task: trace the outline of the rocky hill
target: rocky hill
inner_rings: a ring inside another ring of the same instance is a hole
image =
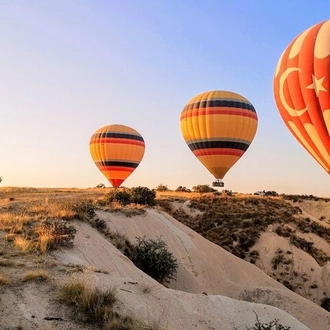
[[[255,199],[253,203],[251,197],[197,196],[157,196],[157,205],[153,207],[106,205],[100,203],[105,197],[107,190],[101,189],[87,190],[71,189],[31,189],[3,188],[0,192],[0,329],[7,329],[160,329],[253,329],[257,321],[268,325],[276,319],[288,329],[330,329],[330,314],[319,306],[319,301],[328,294],[321,292],[327,287],[326,270],[327,260],[319,250],[326,254],[327,238],[319,227],[300,235],[299,222],[305,216],[294,206],[281,199]],[[178,261],[177,277],[168,283],[159,283],[136,267],[133,262],[122,253],[136,241],[136,237],[161,238]],[[303,284],[316,283],[318,287],[311,289],[313,296],[304,295],[296,288],[288,287],[280,273],[295,271],[320,276],[312,279],[311,275]],[[305,235],[323,243],[316,243],[317,252],[305,251],[289,240]],[[222,217],[213,218],[205,216],[211,211],[205,199],[210,199],[215,209],[219,209]],[[275,208],[287,214],[285,219],[272,221]],[[227,228],[232,241],[226,239],[220,228]],[[230,220],[243,213],[235,222],[240,224],[231,227]],[[244,237],[250,237],[253,243],[243,245]],[[290,232],[290,236],[278,234],[281,225],[282,232]],[[323,228],[324,219],[320,223],[311,218],[312,224],[317,223]],[[274,257],[278,258],[276,270],[272,265]],[[259,229],[249,231],[251,224]],[[299,270],[286,270],[287,265]],[[259,228],[255,219],[259,213]],[[289,256],[294,260],[290,263],[286,261]],[[227,226],[221,225],[226,218]],[[239,210],[237,205],[246,206]]]

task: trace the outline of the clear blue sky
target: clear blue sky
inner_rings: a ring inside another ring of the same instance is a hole
[[[181,135],[179,118],[184,105],[195,95],[208,90],[221,89],[234,91],[249,99],[258,113],[259,125],[256,136],[249,149],[225,177],[226,189],[248,193],[263,189],[287,193],[313,194],[330,197],[330,178],[317,162],[300,146],[287,129],[279,115],[273,98],[272,81],[277,62],[282,52],[295,36],[309,27],[329,17],[330,1],[279,0],[275,1],[255,0],[156,0],[78,0],[0,0],[0,160],[0,174],[5,179],[0,185],[43,187],[93,187],[100,183],[109,184],[93,163],[89,153],[89,140],[94,131],[105,124],[121,124],[131,126],[140,132],[146,143],[145,156],[137,169],[123,184],[129,187],[141,185],[153,188],[162,183],[173,189],[181,185],[190,188],[197,184],[210,184],[213,178],[187,147]]]

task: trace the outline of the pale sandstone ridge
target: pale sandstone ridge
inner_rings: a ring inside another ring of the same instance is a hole
[[[136,237],[146,237],[154,239],[161,236],[178,260],[179,266],[177,280],[171,283],[170,288],[191,293],[206,293],[210,295],[221,295],[233,298],[272,305],[287,312],[312,329],[325,329],[330,328],[330,322],[329,313],[310,301],[294,293],[268,276],[257,267],[236,257],[220,247],[208,241],[164,212],[152,209],[141,215],[130,218],[117,213],[98,212],[98,218],[105,220],[111,231],[118,232],[127,236],[130,240],[134,241]],[[101,256],[102,247],[96,247],[99,243],[95,242],[90,244],[86,238],[84,242],[85,251],[82,258],[87,258],[97,267],[104,268],[107,263],[105,259],[101,264],[92,256]],[[122,267],[107,265],[113,269],[105,269],[111,272],[115,271],[121,277]],[[141,271],[138,276],[145,276]],[[75,255],[78,251],[72,250]],[[80,246],[77,240],[76,246]],[[88,245],[92,244],[94,247]]]
[[[55,252],[55,257],[59,262],[87,266],[103,271],[109,274],[89,272],[75,275],[97,287],[105,288],[115,287],[121,304],[121,310],[137,317],[150,323],[155,322],[163,326],[167,329],[178,330],[189,330],[193,329],[208,330],[212,329],[221,330],[246,330],[247,325],[252,327],[256,321],[254,310],[258,315],[261,322],[269,322],[274,319],[279,319],[282,324],[289,326],[294,330],[316,329],[322,322],[314,322],[314,327],[308,327],[286,312],[277,308],[263,304],[259,304],[242,301],[220,295],[198,293],[190,293],[164,287],[135,267],[131,261],[124,256],[110,243],[86,223],[77,223],[76,226],[78,230],[74,248]],[[153,226],[155,233],[163,231],[163,214],[153,211],[148,211],[147,216],[128,218],[114,214],[103,213],[102,217],[108,217],[124,226],[136,221],[142,225],[146,218],[156,220]],[[187,243],[191,244],[190,248],[194,250],[194,242],[187,237],[185,243],[175,237],[177,233],[182,239],[185,234],[181,229],[176,229],[170,223],[166,224],[175,231],[174,238],[169,236],[173,246],[177,245],[176,250],[184,249]],[[202,287],[203,279],[196,280],[188,285],[191,290],[195,284],[195,292]],[[205,240],[195,233],[197,240],[201,239],[207,244]],[[192,258],[191,262],[197,257],[197,253]],[[146,287],[150,292],[144,293]],[[208,259],[207,254],[202,257]],[[167,239],[163,234],[163,240]],[[201,267],[204,261],[200,261]],[[257,269],[258,274],[262,272]],[[265,279],[269,278],[264,274]],[[227,283],[232,282],[227,279]],[[182,276],[180,281],[184,280]]]
[[[148,209],[145,214],[129,218],[119,213],[97,212],[99,218],[104,219],[110,229],[122,233],[132,241],[137,237],[158,238],[160,235],[178,260],[179,266],[177,280],[171,282],[168,288],[158,283],[139,269],[96,230],[86,222],[74,221],[77,232],[73,248],[55,251],[47,258],[48,263],[57,262],[51,277],[51,283],[38,284],[32,283],[25,285],[23,289],[14,287],[3,288],[0,299],[0,329],[13,330],[20,326],[24,329],[52,330],[50,329],[69,330],[79,329],[84,330],[95,329],[94,325],[78,324],[70,320],[69,308],[57,304],[53,301],[54,289],[50,284],[62,284],[74,278],[79,278],[94,286],[106,289],[115,287],[120,303],[119,308],[121,313],[127,313],[149,323],[157,323],[167,330],[189,330],[193,329],[208,330],[245,330],[255,324],[255,311],[263,323],[276,319],[293,330],[322,330],[330,329],[329,313],[314,303],[294,293],[271,278],[257,267],[236,257],[220,247],[205,239],[167,214],[156,209]],[[326,284],[329,280],[328,264],[322,270],[322,279]],[[70,272],[69,265],[81,266],[83,271]],[[48,321],[44,317],[59,317],[59,321]],[[267,238],[262,236],[259,244],[267,245]],[[272,243],[268,241],[268,248],[272,249]],[[27,256],[23,263],[29,263]],[[299,257],[306,258],[303,253]]]

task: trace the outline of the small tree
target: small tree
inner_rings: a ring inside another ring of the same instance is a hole
[[[330,298],[326,297],[325,297],[321,300],[321,304],[320,306],[329,312],[330,312]]]
[[[193,191],[200,193],[216,192],[217,190],[214,189],[208,185],[197,185],[192,187]]]
[[[180,186],[178,187],[177,187],[175,191],[178,192],[190,192],[192,191],[184,186]]]
[[[122,205],[127,205],[131,203],[131,195],[129,191],[125,190],[120,190],[114,189],[116,190],[113,190],[109,193],[107,198],[109,202],[117,202]]]
[[[155,190],[150,190],[149,188],[140,186],[138,187],[134,187],[130,189],[131,199],[131,203],[135,203],[137,204],[153,206],[155,203],[156,194]]]
[[[252,327],[248,327],[247,330],[289,330],[292,328],[289,326],[287,326],[280,324],[278,319],[275,319],[271,321],[268,323],[261,323],[255,311],[252,311],[255,313],[256,317],[256,321],[255,325],[251,328]]]
[[[159,184],[156,188],[157,191],[162,191],[160,192],[168,191],[168,186],[163,184]]]
[[[167,248],[166,243],[159,238],[156,240],[148,239],[144,238],[137,238],[137,243],[134,247],[134,250],[132,258],[133,263],[140,269],[149,275],[156,280],[161,283],[167,282],[169,283],[171,279],[175,279],[178,265],[177,260]]]
[[[47,249],[53,249],[59,247],[59,246],[72,247],[74,240],[76,232],[77,231],[74,226],[68,224],[68,222],[62,219],[47,219],[40,224],[35,230],[36,233],[39,237],[40,241],[46,237],[47,239]]]
[[[0,183],[1,183],[3,179],[1,175],[0,178]]]

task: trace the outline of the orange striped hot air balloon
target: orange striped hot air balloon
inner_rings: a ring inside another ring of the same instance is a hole
[[[273,83],[274,98],[280,114],[285,124],[291,133],[298,141],[325,170],[329,175],[330,173],[330,70],[330,19],[317,24],[311,27],[296,37],[287,47],[280,58],[276,68]]]
[[[219,182],[246,151],[254,138],[257,130],[258,121],[257,114],[252,104],[244,97],[234,92],[217,90],[219,91],[211,91],[200,94],[191,99],[186,105],[181,113],[180,123],[183,137],[191,150],[198,159]]]
[[[91,137],[89,145],[90,153],[96,165],[104,175],[115,188],[119,187],[138,166],[143,158],[145,150],[145,143],[143,138],[135,129],[122,125],[115,124],[111,125],[105,126],[97,130]]]

